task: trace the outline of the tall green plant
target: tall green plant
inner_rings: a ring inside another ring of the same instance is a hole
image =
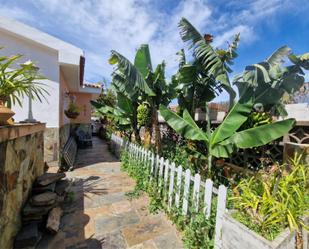
[[[308,53],[300,56],[294,55],[289,47],[283,46],[277,50],[263,62],[257,63],[246,67],[244,72],[236,76],[232,83],[238,87],[239,96],[243,96],[249,92],[254,94],[256,104],[262,104],[264,111],[270,112],[276,115],[286,116],[287,114],[283,104],[282,103],[282,97],[286,94],[291,94],[298,90],[304,83],[304,70],[309,70],[309,58]],[[284,64],[284,59],[289,58],[290,64]]]
[[[214,49],[211,44],[212,40],[212,36],[207,34],[203,37],[191,23],[187,19],[183,18],[179,21],[180,35],[183,41],[188,43],[191,50],[193,50],[193,55],[194,59],[193,63],[187,63],[183,49],[178,54],[180,58],[179,70],[175,77],[179,84],[178,89],[180,90],[179,99],[179,104],[184,106],[188,110],[192,117],[194,116],[195,108],[204,107],[206,102],[208,102],[215,98],[218,92],[221,92],[224,88],[230,95],[230,108],[233,104],[233,101],[235,97],[235,93],[230,84],[228,74],[232,71],[229,65],[233,64],[233,59],[237,57],[236,51],[239,40],[239,34],[235,35],[234,40],[226,51],[222,49],[218,50]]]
[[[192,118],[186,109],[183,113],[183,117],[181,117],[163,105],[160,106],[160,113],[168,124],[178,133],[187,139],[194,140],[203,141],[207,147],[208,167],[209,174],[211,171],[212,159],[213,157],[220,158],[227,158],[238,148],[242,149],[256,147],[264,145],[276,139],[281,137],[289,131],[295,124],[295,119],[289,119],[248,129],[240,131],[238,130],[241,126],[248,118],[254,104],[254,100],[251,98],[242,98],[235,104],[221,124],[213,131],[208,127],[206,132],[201,129],[198,126]]]
[[[16,67],[17,62],[23,55],[15,55],[10,57],[4,56],[0,56],[0,98],[6,101],[6,105],[11,106],[17,104],[22,106],[22,99],[27,96],[33,99],[38,99],[40,102],[48,92],[44,89],[44,84],[40,81],[46,78],[38,74],[38,69],[32,61],[28,61]]]

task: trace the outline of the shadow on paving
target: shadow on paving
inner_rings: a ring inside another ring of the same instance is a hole
[[[78,168],[87,166],[98,163],[105,162],[119,162],[119,160],[114,156],[110,153],[106,153],[104,152],[108,152],[108,142],[104,141],[99,138],[94,136],[93,139],[93,146],[78,150],[75,166],[75,168]]]
[[[68,199],[65,204],[59,232],[55,235],[45,235],[38,246],[38,249],[99,249],[106,248],[104,245],[105,238],[100,239],[94,238],[94,234],[86,236],[87,226],[91,221],[91,217],[87,214],[84,213],[84,208],[85,198],[90,199],[93,195],[100,196],[107,194],[106,190],[104,188],[100,188],[101,180],[99,176],[91,176],[84,179],[74,179],[73,184],[68,196]]]
[[[67,177],[73,182],[68,197],[68,202],[65,204],[64,211],[61,221],[60,231],[55,235],[46,237],[42,240],[38,248],[41,249],[140,249],[144,248],[151,249],[177,249],[182,248],[182,244],[176,229],[167,219],[163,213],[150,214],[148,209],[149,203],[149,198],[145,195],[129,201],[125,193],[133,190],[135,186],[135,181],[120,169],[120,163],[107,149],[107,143],[96,138],[95,137],[92,149],[79,150],[77,160],[78,167],[71,172],[67,172]]]

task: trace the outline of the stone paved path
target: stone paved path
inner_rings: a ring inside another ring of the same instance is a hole
[[[39,249],[100,249],[120,249],[124,248],[137,249],[175,249],[182,248],[182,243],[176,229],[166,217],[161,213],[154,215],[150,214],[148,210],[148,205],[149,201],[146,195],[137,199],[129,200],[125,195],[126,192],[134,189],[134,181],[125,173],[120,170],[120,164],[116,158],[108,152],[106,143],[95,137],[93,148],[78,151],[77,168],[72,172],[68,172],[67,177],[75,179],[71,191],[75,194],[71,194],[72,202],[66,206],[64,215],[61,222],[61,229],[56,235],[45,238],[39,245]]]

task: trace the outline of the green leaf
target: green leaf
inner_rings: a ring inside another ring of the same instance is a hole
[[[235,147],[231,142],[230,144],[220,145],[222,144],[217,144],[212,147],[210,151],[210,154],[215,157],[220,158],[228,158],[234,151]]]
[[[111,58],[114,62],[114,57],[118,58],[117,59],[117,63],[116,74],[118,70],[120,71],[122,75],[120,76],[124,78],[124,83],[130,87],[125,89],[131,89],[131,91],[133,91],[137,89],[151,96],[155,96],[155,94],[149,87],[144,77],[138,69],[126,58],[124,56],[113,50],[112,51]]]
[[[133,114],[132,101],[124,95],[121,93],[117,93],[117,95],[118,107],[122,110],[128,115],[132,115]]]
[[[271,66],[275,66],[279,64],[282,64],[283,62],[284,57],[288,56],[290,54],[291,50],[289,47],[285,46],[282,47],[278,49],[266,60]]]
[[[185,65],[183,65],[179,70],[179,81],[182,83],[194,83],[196,81],[197,75],[197,69],[195,65],[191,65],[187,64]]]
[[[98,109],[104,106],[102,104],[92,100],[90,102],[92,106]]]
[[[280,121],[273,123],[256,127],[242,131],[236,133],[229,138],[227,142],[233,143],[239,148],[244,148],[242,149],[256,147],[264,145],[287,134],[293,127],[295,124],[295,119],[285,119],[287,120]]]
[[[190,116],[186,110],[184,113],[184,118],[181,117],[166,107],[162,105],[160,105],[160,113],[167,123],[178,133],[184,137],[191,140],[208,141],[208,138],[206,133],[205,133],[199,128],[198,127],[194,121]]]
[[[148,71],[152,71],[152,66],[151,59],[150,55],[149,48],[148,44],[142,44],[136,53],[134,63],[135,67],[140,71],[144,78],[147,76],[148,72]]]
[[[254,104],[254,102],[252,98],[247,99],[249,100],[242,100],[242,99],[236,103],[225,118],[221,124],[214,132],[212,136],[210,141],[211,145],[214,145],[220,142],[234,134],[241,125],[247,120],[248,116],[248,115],[251,111]]]

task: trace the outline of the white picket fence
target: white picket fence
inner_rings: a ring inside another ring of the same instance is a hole
[[[188,208],[192,208],[197,212],[204,212],[206,218],[209,218],[211,214],[212,197],[217,194],[216,226],[215,224],[215,249],[221,249],[221,239],[222,221],[223,215],[226,210],[227,189],[224,185],[220,185],[218,189],[213,186],[213,181],[208,178],[205,182],[201,181],[201,176],[198,174],[192,175],[190,169],[183,171],[182,166],[176,166],[175,163],[169,161],[136,144],[124,140],[120,137],[113,134],[111,138],[114,148],[114,152],[119,155],[122,149],[129,152],[129,156],[133,159],[144,163],[149,167],[150,179],[155,178],[158,180],[160,189],[168,191],[168,207],[170,210],[174,204],[177,208],[182,207],[182,215],[188,215]],[[192,186],[193,182],[193,187],[192,196],[190,196],[190,185]],[[203,200],[203,205],[198,205],[200,200]],[[200,206],[204,206],[203,210],[199,210]],[[190,203],[192,203],[193,207],[189,207]],[[181,193],[183,197],[181,203]],[[192,202],[188,202],[191,197]]]

